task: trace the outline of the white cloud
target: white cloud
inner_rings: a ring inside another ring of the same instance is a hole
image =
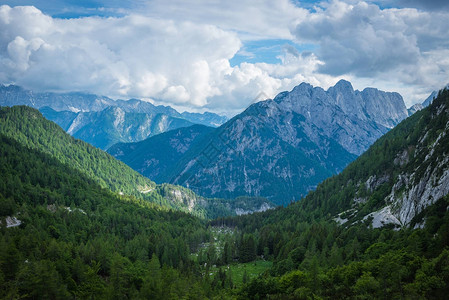
[[[225,31],[210,25],[198,25],[188,22],[176,22],[135,15],[131,15],[120,18],[106,18],[92,17],[76,19],[54,19],[41,13],[38,9],[31,7],[17,7],[1,6],[0,11],[0,25],[2,30],[0,54],[0,72],[2,80],[37,89],[86,90],[109,95],[161,98],[176,103],[188,102],[199,107],[206,104],[206,100],[220,92],[212,85],[211,74],[220,73],[223,60],[228,61],[241,48],[241,42],[235,33]]]
[[[326,88],[342,78],[350,80],[360,89],[368,85],[391,91],[399,91],[410,104],[424,99],[430,91],[441,87],[447,83],[449,66],[449,36],[448,13],[422,11],[415,9],[381,9],[376,5],[353,0],[324,2],[313,11],[302,10],[288,0],[274,1],[258,1],[256,7],[253,0],[216,1],[209,4],[203,1],[171,1],[153,0],[140,3],[138,13],[128,13],[121,17],[89,17],[73,19],[52,18],[33,7],[0,6],[0,82],[18,84],[31,89],[65,91],[86,91],[118,98],[144,98],[181,108],[207,109],[231,113],[239,112],[261,93],[273,97],[280,91],[289,90],[303,81]],[[250,55],[244,46],[246,39],[292,39],[298,44],[296,48],[289,44],[280,47],[279,63],[244,63],[231,67],[230,60],[234,55]],[[313,51],[299,51],[301,44],[316,45]]]
[[[293,37],[289,29],[292,22],[306,15],[308,11],[295,5],[290,0],[229,0],[225,1],[215,0],[209,1],[195,0],[191,1],[177,0],[151,0],[147,2],[146,9],[140,9],[140,13],[156,17],[170,19],[190,21],[197,24],[212,24],[226,30],[231,30],[239,33],[240,37],[244,39],[257,39],[264,38],[289,39]]]
[[[449,44],[449,12],[428,12],[410,8],[396,9],[381,9],[376,5],[360,1],[349,1],[350,3],[336,0],[326,4],[300,21],[293,31],[299,42],[309,42],[318,44],[320,48],[316,51],[317,57],[325,63],[321,66],[318,71],[335,76],[349,75],[362,82],[365,77],[375,82],[395,82],[397,87],[406,86],[415,90],[427,87],[427,91],[442,87],[448,79],[449,71],[449,66],[445,57]],[[408,92],[406,98],[411,103],[423,99],[418,99]]]
[[[326,77],[313,74],[319,63],[314,55],[302,56],[288,48],[280,58],[284,61],[279,64],[257,64],[243,63],[239,66],[231,67],[229,61],[242,47],[242,42],[235,31],[224,30],[212,25],[163,19],[140,15],[107,18],[89,17],[74,19],[58,19],[47,16],[34,7],[17,7],[1,6],[0,11],[0,26],[2,30],[0,54],[0,80],[15,83],[31,89],[65,91],[79,90],[123,98],[150,98],[179,107],[194,107],[236,112],[244,108],[262,91],[273,98],[280,90],[289,89],[303,80],[317,82]]]

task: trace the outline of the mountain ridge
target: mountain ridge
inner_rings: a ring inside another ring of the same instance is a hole
[[[71,134],[105,150],[115,143],[122,142],[133,142],[142,140],[150,136],[172,129],[189,126],[193,124],[202,124],[207,126],[216,127],[225,122],[228,118],[211,112],[197,113],[186,112],[180,113],[170,106],[157,105],[137,99],[121,100],[116,100],[103,96],[78,92],[63,93],[41,92],[35,92],[13,85],[0,85],[0,106],[26,105],[41,110],[47,118],[57,123]]]
[[[173,117],[163,113],[147,113],[127,112],[120,107],[116,106],[110,106],[101,111],[85,112],[72,113],[68,111],[62,111],[58,112],[48,107],[42,107],[41,111],[46,118],[57,123],[71,135],[104,150],[117,143],[122,142],[136,142],[169,130],[193,125],[194,124],[182,118]]]

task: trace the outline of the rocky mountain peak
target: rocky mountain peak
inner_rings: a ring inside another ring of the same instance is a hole
[[[362,154],[378,138],[388,131],[390,123],[398,122],[408,116],[404,105],[391,104],[389,115],[379,116],[387,112],[379,103],[391,101],[403,101],[398,94],[387,93],[377,90],[354,91],[351,83],[343,80],[327,91],[319,87],[314,87],[307,83],[302,83],[289,92],[282,92],[272,100],[259,101],[215,130],[210,132],[207,138],[184,152],[175,165],[163,167],[158,175],[160,180],[183,185],[202,195],[231,198],[241,195],[264,196],[279,204],[285,204],[293,199],[299,199],[308,191],[314,188],[318,182],[331,175],[339,172],[358,155]],[[134,166],[135,170],[140,170],[154,160],[147,156]],[[120,159],[132,159],[121,154]],[[402,106],[405,111],[402,115]]]
[[[314,87],[310,84],[305,82],[302,82],[302,83],[295,87],[293,89],[291,93],[296,93],[294,94],[302,95],[300,94],[311,96],[312,91]]]
[[[434,91],[427,97],[429,98],[425,98],[427,99],[423,101],[422,106],[425,107],[429,106],[438,95],[438,91]],[[449,84],[448,84],[444,87],[447,89],[449,89]]]
[[[408,116],[408,112],[402,97],[399,93],[393,92],[385,92],[372,88],[366,88],[360,93],[364,101],[364,109],[367,114],[377,123],[387,128],[391,129],[397,124]]]
[[[289,92],[281,92],[274,100],[279,106],[280,114],[294,112],[301,115],[312,124],[323,131],[326,136],[335,140],[351,153],[359,155],[364,151],[379,137],[408,116],[408,112],[401,96],[397,93],[390,93],[371,88],[367,88],[362,91],[354,90],[352,84],[345,80],[340,80],[337,84],[326,91],[319,87],[314,87],[307,83],[302,83]]]
[[[333,87],[329,88],[331,89],[342,92],[343,93],[353,93],[354,91],[352,84],[350,82],[343,79],[341,79]]]

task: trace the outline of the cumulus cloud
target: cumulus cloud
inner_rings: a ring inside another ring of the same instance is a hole
[[[225,30],[230,30],[238,32],[241,38],[246,39],[274,38],[279,39],[291,39],[292,35],[289,29],[291,23],[307,14],[307,10],[296,6],[292,1],[286,0],[247,0],[207,1],[195,0],[191,1],[177,0],[165,1],[167,0],[149,0],[146,6],[146,9],[142,9],[142,13],[151,16],[169,19],[184,20],[193,22],[197,24],[213,24]]]
[[[242,41],[234,31],[222,29],[215,25],[197,24],[185,20],[177,21],[140,15],[107,18],[91,17],[72,19],[61,19],[49,17],[35,7],[10,7],[5,5],[0,8],[0,27],[2,31],[0,38],[0,80],[5,83],[13,83],[37,90],[73,91],[78,90],[124,98],[149,98],[179,107],[193,107],[236,112],[246,106],[261,92],[273,97],[282,90],[291,88],[303,80],[314,82],[330,79],[325,76],[313,74],[320,63],[315,56],[303,56],[290,46],[286,46],[280,57],[282,64],[257,64],[243,63],[238,66],[231,67],[229,61],[242,47]]]
[[[353,0],[323,2],[310,11],[297,7],[288,0],[258,2],[257,7],[252,0],[219,1],[208,4],[202,1],[171,1],[154,0],[140,2],[138,13],[128,12],[122,16],[106,17],[93,16],[80,18],[64,19],[48,16],[35,7],[10,7],[6,5],[0,7],[0,82],[17,84],[34,90],[75,91],[86,91],[118,98],[150,98],[157,102],[187,109],[191,108],[215,110],[232,114],[240,111],[262,94],[273,98],[279,91],[288,90],[303,81],[326,88],[343,78],[353,81],[355,87],[363,88],[368,85],[392,91],[405,92],[404,96],[411,103],[424,99],[426,93],[447,83],[449,64],[449,40],[448,13],[408,9],[381,9],[377,5]],[[270,39],[285,44],[278,47],[278,63],[242,63],[231,67],[230,60],[236,55],[254,55],[246,52],[245,44],[250,39]]]
[[[161,98],[176,103],[189,102],[198,106],[206,104],[207,99],[220,92],[210,82],[211,74],[223,73],[222,64],[232,58],[242,45],[235,33],[225,31],[210,25],[196,25],[190,22],[178,22],[134,15],[117,18],[106,18],[92,17],[76,19],[55,19],[45,15],[35,7],[17,7],[1,6],[0,11],[0,27],[2,31],[0,38],[0,75],[3,82],[10,82],[36,89],[92,90],[109,95],[116,95]]]
[[[320,47],[317,52],[317,57],[325,63],[319,67],[318,71],[335,76],[340,76],[346,74],[361,78],[381,78],[387,76],[392,80],[397,80],[400,84],[440,86],[448,78],[449,67],[446,59],[441,59],[449,45],[449,13],[445,12],[433,13],[410,8],[396,9],[382,9],[375,5],[360,1],[352,3],[337,0],[325,4],[300,21],[293,30],[296,37],[300,42],[317,43]]]

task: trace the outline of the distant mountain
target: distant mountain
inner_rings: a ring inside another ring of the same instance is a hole
[[[438,91],[434,91],[427,97],[429,98],[426,98],[422,104],[423,107],[425,107],[429,106],[432,102],[438,95]],[[449,88],[449,84],[445,86],[446,89]]]
[[[215,127],[219,126],[225,122],[228,118],[208,112],[202,114],[185,112],[181,114],[170,106],[154,105],[148,102],[136,99],[124,100],[113,100],[107,97],[83,93],[37,93],[13,85],[5,86],[0,84],[0,106],[26,105],[40,110],[46,118],[55,122],[72,135],[103,149],[106,149],[115,143],[140,141],[150,136],[173,129],[198,124]]]
[[[409,108],[408,107],[409,116],[410,116],[416,112],[430,105],[434,99],[438,96],[438,91],[433,91],[422,103],[418,103],[413,105]],[[449,83],[448,85],[447,84],[445,88],[449,88]]]
[[[242,113],[236,116],[220,127],[212,131],[202,142],[193,144],[176,163],[157,176],[159,180],[183,185],[204,196],[232,198],[243,195],[263,196],[278,204],[285,204],[300,198],[324,179],[341,171],[350,162],[369,147],[375,140],[409,115],[401,96],[396,93],[387,93],[369,87],[363,91],[354,91],[350,83],[346,81],[341,81],[327,91],[304,83],[296,87],[290,92],[280,93],[275,99],[255,103]],[[151,158],[148,154],[144,160],[133,160],[133,168],[141,171]],[[123,151],[119,157],[115,152],[116,157],[124,161],[130,161],[134,154]]]
[[[225,123],[228,119],[226,116],[221,116],[210,112],[198,113],[184,112],[181,114],[183,118],[193,123],[198,124],[199,124],[211,127],[217,127]]]
[[[426,98],[422,104],[423,107],[426,107],[430,105],[437,96],[438,95],[438,91],[434,91],[428,96],[430,97]]]
[[[84,111],[100,111],[114,104],[113,100],[106,97],[83,93],[53,93],[47,92],[43,93],[30,91],[14,85],[4,86],[6,85],[0,85],[0,106],[26,105],[38,109],[42,107],[47,106],[57,111],[71,111],[75,112]]]
[[[92,94],[78,92],[64,93],[40,92],[34,92],[15,85],[0,85],[0,106],[26,105],[38,109],[47,106],[57,111],[88,112],[92,112],[101,111],[111,106],[115,106],[119,107],[126,112],[133,112],[159,114],[164,114],[176,117],[182,118],[181,114],[171,107],[162,105],[156,106],[149,102],[136,99],[124,100],[114,100],[104,96],[100,96]]]
[[[150,113],[125,112],[122,108],[114,106],[110,106],[101,111],[91,112],[80,112],[76,113],[67,111],[62,111],[58,112],[48,107],[43,107],[40,110],[45,117],[61,126],[66,132],[95,146],[105,150],[114,144],[122,142],[131,142],[140,141],[146,138],[169,130],[193,125],[192,123],[184,119],[174,117],[161,113],[156,114]]]
[[[422,104],[418,103],[413,105],[409,108],[408,107],[408,112],[409,116],[413,115],[415,113],[420,110],[424,108],[424,106]]]
[[[174,130],[168,131],[142,141],[134,143],[118,143],[108,149],[108,153],[121,160],[140,173],[159,183],[163,182],[159,180],[159,176],[165,172],[170,167],[174,165],[180,160],[187,150],[203,139],[213,130],[213,128],[201,125],[193,125],[193,126],[181,128]]]

